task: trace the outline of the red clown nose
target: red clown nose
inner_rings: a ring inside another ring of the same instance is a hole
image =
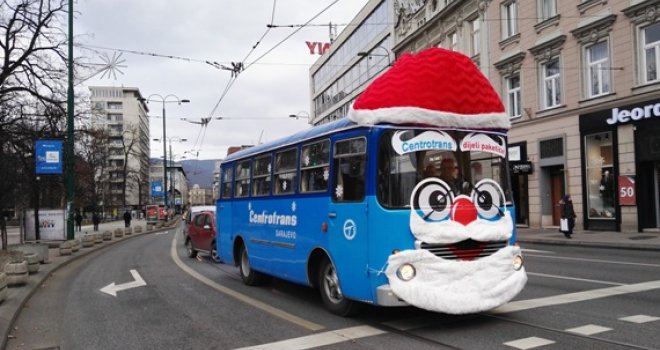
[[[466,198],[458,198],[455,202],[452,209],[452,220],[460,223],[465,226],[477,219],[477,211],[472,201]]]

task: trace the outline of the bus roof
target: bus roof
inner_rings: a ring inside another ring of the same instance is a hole
[[[324,135],[331,132],[356,126],[358,125],[346,117],[335,121],[304,130],[289,136],[284,137],[277,140],[254,146],[234,153],[226,157],[223,162],[229,162],[263,152],[299,142],[305,140]]]

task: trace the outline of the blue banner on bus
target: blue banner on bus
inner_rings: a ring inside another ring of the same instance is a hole
[[[36,164],[36,174],[62,174],[63,164],[63,141],[59,140],[37,140],[35,144]]]

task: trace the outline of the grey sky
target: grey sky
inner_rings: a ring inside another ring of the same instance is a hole
[[[145,97],[154,94],[166,95],[173,94],[182,99],[190,99],[191,103],[179,106],[173,102],[166,105],[167,135],[189,139],[184,143],[173,143],[173,154],[182,155],[185,150],[200,149],[199,159],[216,159],[225,157],[227,146],[257,143],[261,135],[261,142],[269,141],[308,127],[307,121],[287,118],[288,114],[296,114],[301,111],[309,112],[309,67],[319,56],[310,54],[306,42],[329,42],[328,26],[305,27],[270,53],[240,74],[214,115],[233,119],[211,121],[204,136],[199,125],[181,121],[183,117],[197,121],[210,115],[230,79],[230,72],[199,62],[125,53],[121,55],[125,65],[114,79],[95,77],[78,86],[79,90],[94,85],[138,87]],[[160,1],[152,0],[116,0],[108,1],[78,0],[76,4],[75,35],[77,44],[113,48],[217,62],[229,66],[231,61],[242,61],[264,33],[271,20],[274,0],[237,1],[217,0]],[[274,25],[303,24],[334,1],[279,0],[275,2]],[[368,0],[341,0],[311,23],[349,23]],[[250,64],[295,30],[295,28],[272,28],[245,62]],[[150,125],[152,138],[162,138],[162,119],[153,117]],[[162,103],[150,102],[150,116],[161,117]],[[78,50],[77,55],[84,55],[94,62],[103,62],[98,55],[88,50]],[[152,158],[162,155],[162,143],[151,142]],[[120,52],[102,51],[111,57]],[[345,27],[339,26],[338,33]]]

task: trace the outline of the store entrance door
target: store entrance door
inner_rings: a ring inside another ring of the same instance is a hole
[[[561,207],[559,203],[564,193],[564,173],[562,168],[558,170],[552,171],[550,175],[551,179],[551,187],[552,213],[552,220],[554,226],[559,226],[560,222],[561,214]]]

